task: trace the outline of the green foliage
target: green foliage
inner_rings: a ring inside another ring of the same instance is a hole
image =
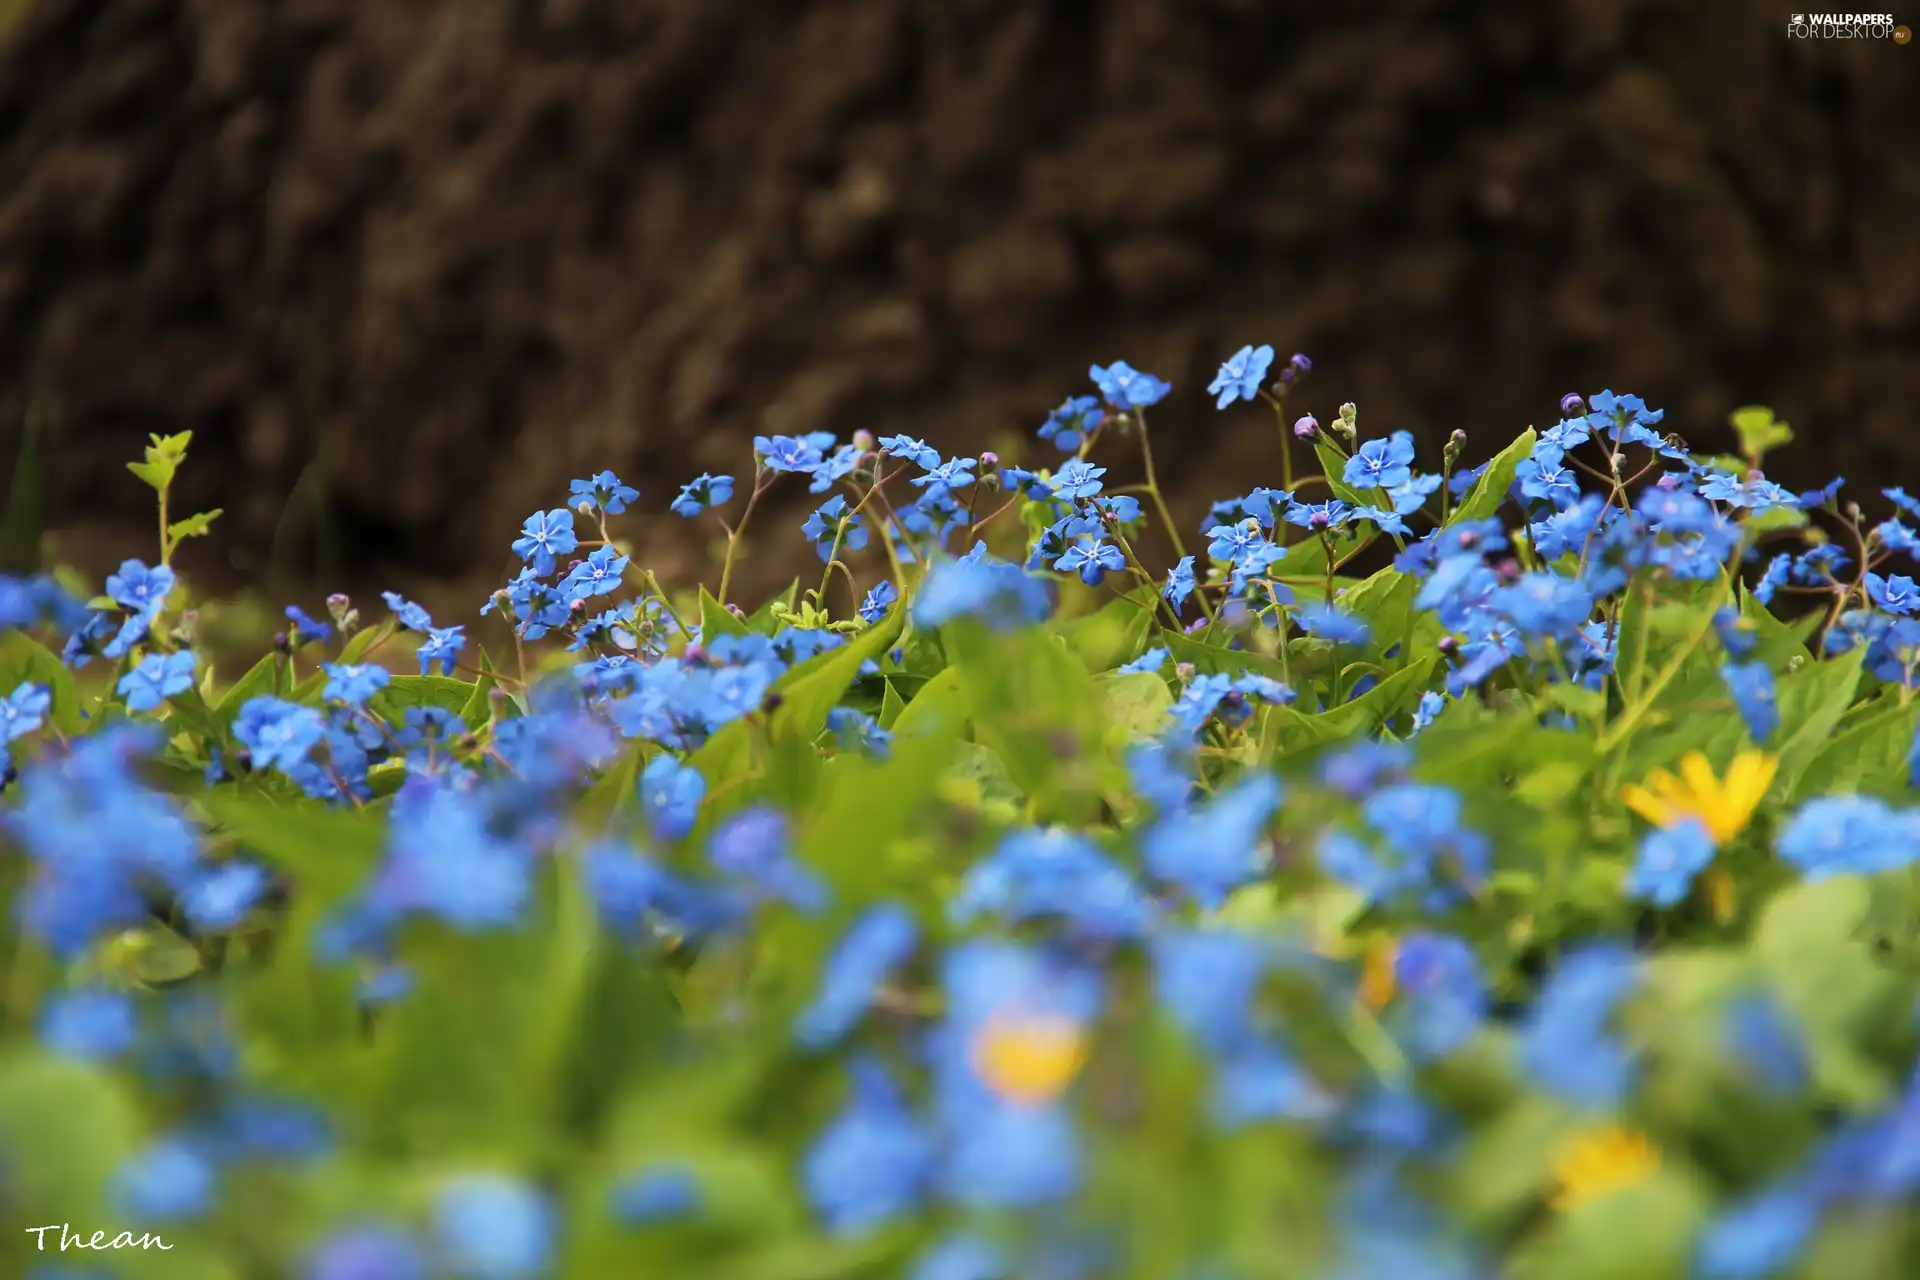
[[[766,1279],[906,1275],[956,1230],[1004,1245],[1017,1275],[1095,1242],[1085,1275],[1454,1275],[1689,1280],[1738,1207],[1844,1157],[1782,1273],[1895,1276],[1920,1262],[1910,1198],[1920,932],[1914,627],[1900,581],[1835,579],[1805,618],[1761,603],[1784,577],[1744,553],[1839,517],[1752,493],[1714,508],[1668,489],[1636,511],[1621,447],[1586,441],[1610,528],[1549,558],[1557,515],[1513,500],[1553,459],[1527,430],[1448,506],[1417,483],[1357,493],[1341,477],[1363,442],[1351,404],[1313,446],[1325,473],[1260,529],[1233,515],[1207,539],[1252,538],[1256,554],[1210,552],[1188,594],[1136,565],[1145,538],[1120,492],[1045,497],[1041,484],[1097,485],[1086,467],[999,473],[983,458],[957,491],[882,501],[901,441],[829,460],[882,546],[886,592],[844,561],[748,611],[700,587],[670,601],[578,490],[576,537],[541,512],[554,563],[496,598],[517,634],[506,664],[403,601],[372,626],[333,599],[333,638],[297,635],[252,665],[211,671],[171,573],[127,573],[69,617],[40,580],[5,582],[18,624],[0,632],[8,780],[0,805],[7,1023],[0,1049],[0,1204],[13,1237],[44,1222],[161,1229],[174,1251],[106,1259],[131,1276],[300,1275],[336,1233],[373,1218],[400,1224],[439,1263],[470,1241],[437,1238],[456,1179],[496,1175],[558,1215],[536,1261],[477,1273]],[[156,437],[133,471],[158,495],[161,560],[220,513],[169,519],[166,503],[190,439]],[[1792,435],[1762,409],[1734,415],[1744,457],[1707,483],[1728,486]],[[976,544],[1021,532],[1040,569],[950,553],[901,509]],[[240,1124],[262,1099],[324,1113],[327,1148],[301,1152],[295,1124]],[[1859,568],[1883,575],[1900,532],[1851,525]],[[164,1143],[218,1133],[209,1194],[190,1198],[195,1154]],[[513,1205],[491,1204],[463,1233],[512,1245]],[[665,1170],[687,1194],[634,1209],[634,1176]],[[1143,407],[1100,409],[1096,436],[1144,434]],[[1082,575],[1047,571],[1071,549],[1100,555]],[[816,442],[764,442],[800,471]],[[155,1151],[177,1163],[138,1203]],[[729,580],[747,515],[725,524]],[[1650,470],[1673,449],[1639,438]]]

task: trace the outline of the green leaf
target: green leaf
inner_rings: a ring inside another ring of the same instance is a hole
[[[1797,796],[1803,776],[1816,757],[1826,749],[1856,696],[1866,649],[1859,647],[1849,653],[1808,664],[1804,669],[1777,681],[1776,692],[1780,716],[1777,787],[1783,796]]]
[[[72,736],[82,732],[79,701],[72,674],[54,653],[21,631],[0,632],[0,697],[5,697],[23,683],[31,683],[45,688],[50,695],[49,722],[63,734]]]
[[[969,710],[961,674],[956,668],[948,667],[941,670],[924,684],[899,714],[891,728],[899,741],[933,731],[941,725],[958,725],[968,717]]]
[[[878,722],[882,729],[892,730],[905,710],[907,705],[898,690],[898,682],[892,678],[884,680],[884,688]]]
[[[1755,930],[1751,950],[1782,1004],[1806,1034],[1817,1087],[1828,1096],[1857,1107],[1877,1104],[1890,1083],[1886,1075],[1862,1056],[1860,1039],[1892,1022],[1906,985],[1875,961],[1864,936],[1873,908],[1873,891],[1865,879],[1851,875],[1789,885],[1768,903]]]
[[[1670,1152],[1659,1169],[1643,1182],[1582,1205],[1555,1220],[1539,1238],[1522,1245],[1510,1271],[1515,1280],[1686,1280],[1691,1275],[1697,1236],[1709,1209],[1708,1195],[1699,1178]]]
[[[849,643],[819,655],[791,669],[773,684],[770,691],[781,694],[780,706],[772,715],[767,731],[770,743],[785,740],[806,744],[808,750],[825,725],[828,714],[852,685],[862,664],[887,651],[903,627],[903,610],[896,610],[883,621],[854,637]],[[726,724],[688,759],[703,777],[713,780],[731,779],[746,770],[751,759],[754,728],[743,718]]]
[[[343,647],[339,663],[349,665],[359,663],[375,645],[383,643],[398,631],[397,620],[390,617],[373,626],[359,631],[349,638]]]
[[[7,1218],[14,1224],[70,1223],[103,1226],[113,1221],[107,1194],[112,1175],[137,1150],[141,1135],[140,1112],[116,1073],[25,1047],[15,1047],[0,1059],[0,1147],[12,1153],[32,1153],[30,1160],[16,1157],[8,1161]]]
[[[204,535],[208,533],[213,522],[224,513],[222,509],[215,509],[187,517],[169,526],[167,532],[170,541],[177,541],[191,537]]]
[[[338,901],[361,887],[379,862],[385,841],[385,827],[379,817],[368,811],[327,808],[309,801],[282,802],[237,786],[220,786],[208,790],[195,799],[200,808],[240,845],[295,881],[300,893],[329,902]]]
[[[41,498],[42,474],[41,452],[42,422],[39,414],[30,410],[25,416],[22,435],[7,493],[4,517],[0,519],[0,572],[26,576],[41,570],[42,509]]]
[[[1109,725],[1122,742],[1153,737],[1165,727],[1167,712],[1173,702],[1173,696],[1165,679],[1157,673],[1145,672],[1122,673],[1112,672],[1096,677]]]
[[[743,624],[748,631],[757,634],[772,636],[780,629],[781,623],[779,615],[792,609],[798,596],[799,582],[796,578],[785,591],[767,601],[749,615]],[[704,636],[705,604],[703,600],[702,605],[703,632]]]
[[[722,636],[744,637],[752,633],[748,623],[730,612],[702,586],[699,593],[700,632],[703,643],[710,643]]]
[[[1485,519],[1493,515],[1503,503],[1514,480],[1518,465],[1531,455],[1537,439],[1537,433],[1530,427],[1493,459],[1467,496],[1450,514],[1447,524],[1451,525]]]
[[[1377,730],[1423,690],[1438,660],[1437,655],[1430,655],[1379,682],[1365,694],[1319,715],[1302,714],[1291,707],[1279,706],[1266,709],[1259,758],[1264,762]]]
[[[242,707],[253,697],[273,695],[278,687],[279,656],[270,653],[259,660],[236,682],[225,691],[213,708],[213,719],[222,732],[229,732]]]
[[[494,668],[485,650],[482,646],[478,652],[478,663],[481,676],[471,685],[471,692],[459,712],[462,720],[470,730],[477,730],[490,719],[489,692],[499,684],[494,677]]]
[[[476,684],[466,681],[438,675],[414,676],[393,676],[388,685],[368,699],[368,709],[396,724],[402,719],[406,709],[416,707],[434,707],[463,717],[466,708],[475,695]],[[485,696],[483,692],[480,696],[483,706]]]
[[[1068,623],[1060,629],[1069,646],[1082,660],[1090,672],[1099,673],[1109,671],[1137,657],[1154,623],[1158,596],[1154,584],[1140,584],[1125,595],[1108,603],[1096,612]]]
[[[1793,791],[1788,796],[1789,801],[1846,789],[1869,791],[1898,784],[1906,778],[1908,753],[1920,728],[1920,703],[1905,706],[1892,702],[1873,707],[1826,740],[1808,763]]]
[[[1729,420],[1741,443],[1742,452],[1753,466],[1758,466],[1768,452],[1792,442],[1794,435],[1789,425],[1775,418],[1772,410],[1763,406],[1746,406],[1733,411]]]
[[[1376,505],[1370,500],[1370,495],[1362,494],[1344,482],[1343,476],[1348,457],[1323,431],[1314,438],[1314,449],[1322,467],[1329,491],[1337,498],[1354,506]]]

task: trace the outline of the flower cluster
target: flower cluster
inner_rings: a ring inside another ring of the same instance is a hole
[[[664,506],[716,541],[714,587],[661,584],[620,525],[646,509],[641,491],[601,471],[522,524],[516,574],[459,626],[392,592],[377,623],[336,595],[319,618],[294,605],[270,655],[235,677],[214,669],[170,556],[214,514],[166,524],[158,564],[128,560],[84,601],[57,577],[0,578],[0,838],[14,900],[5,941],[24,1030],[0,1044],[0,1151],[10,1199],[54,1215],[86,1169],[124,1220],[175,1231],[196,1273],[315,1276],[709,1274],[1486,1276],[1520,1264],[1548,1275],[1768,1276],[1825,1256],[1920,1263],[1901,1208],[1920,1188],[1913,868],[1920,855],[1920,590],[1899,560],[1920,554],[1920,501],[1889,488],[1887,519],[1767,480],[1763,456],[1792,435],[1762,409],[1734,414],[1739,456],[1695,454],[1635,395],[1568,395],[1556,422],[1467,467],[1460,432],[1428,459],[1410,432],[1362,433],[1356,406],[1297,414],[1313,363],[1250,344],[1206,388],[1217,411],[1268,410],[1278,431],[1274,482],[1175,520],[1149,441],[1171,384],[1117,361],[1045,418],[1032,466],[896,435],[757,437],[749,473],[698,476]],[[807,494],[791,526],[820,579],[749,609],[730,600],[749,528],[780,510],[781,489]],[[186,438],[158,439],[134,471],[165,499]],[[76,1153],[43,1175],[32,1142]]]

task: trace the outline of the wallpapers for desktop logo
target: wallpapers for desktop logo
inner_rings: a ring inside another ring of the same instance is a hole
[[[1912,36],[1907,27],[1897,24],[1892,14],[1830,13],[1791,14],[1787,27],[1788,37],[1795,39],[1848,39],[1891,40],[1904,45]]]

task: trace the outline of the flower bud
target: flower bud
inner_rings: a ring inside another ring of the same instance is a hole
[[[979,464],[982,469],[988,469],[997,468],[1000,464],[1000,459],[997,453],[992,451],[984,451],[979,456]]]
[[[1519,562],[1513,558],[1505,558],[1498,562],[1495,567],[1497,574],[1504,583],[1510,584],[1520,578],[1522,570]]]
[[[784,705],[785,699],[784,694],[778,691],[772,691],[766,695],[761,705],[761,710],[766,714],[770,715],[776,712]]]
[[[1561,398],[1559,405],[1560,413],[1563,418],[1572,418],[1585,415],[1586,407],[1585,402],[1581,394],[1569,392]]]
[[[1305,354],[1295,353],[1290,359],[1288,368],[1295,372],[1296,376],[1303,377],[1310,373],[1313,366],[1311,361]]]
[[[1457,638],[1451,635],[1443,635],[1436,643],[1436,650],[1443,655],[1450,655],[1457,652],[1459,645]]]
[[[1319,435],[1319,425],[1314,417],[1309,414],[1298,418],[1293,425],[1293,433],[1296,438],[1302,440],[1313,440]]]
[[[272,645],[275,651],[284,654],[289,654],[291,650],[291,642],[289,634],[282,631],[275,633],[272,639]]]
[[[850,442],[854,448],[862,453],[873,452],[877,447],[877,439],[871,431],[863,428],[853,432]]]

